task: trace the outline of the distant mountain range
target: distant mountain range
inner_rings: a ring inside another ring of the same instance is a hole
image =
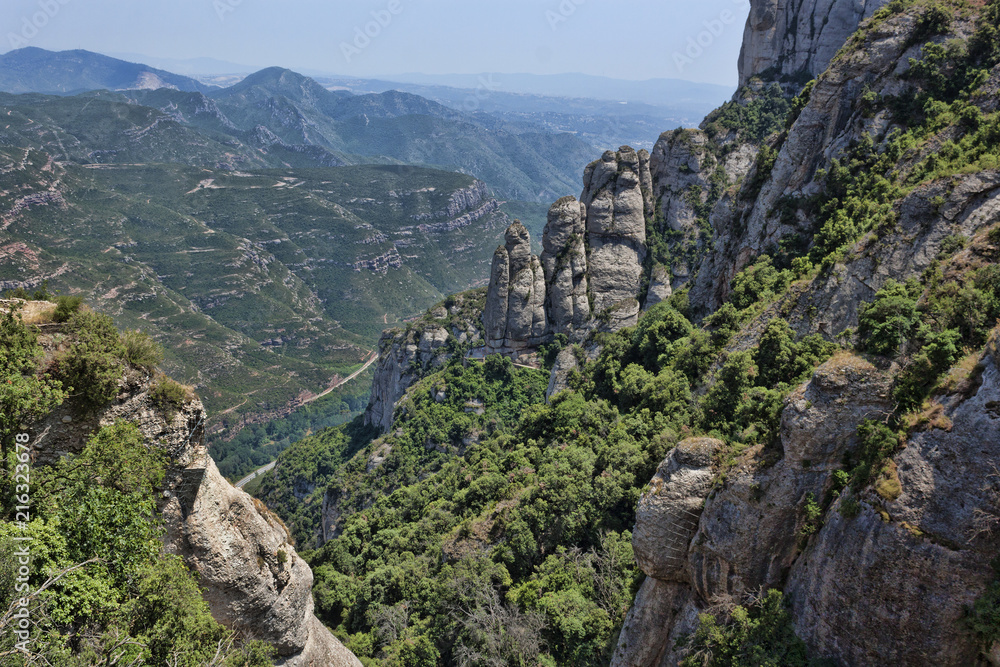
[[[11,107],[32,104],[70,137],[44,136],[45,149],[59,158],[106,163],[168,161],[219,168],[304,167],[372,163],[416,164],[458,171],[479,177],[505,199],[544,202],[577,191],[581,166],[600,155],[600,151],[573,134],[532,122],[508,123],[497,117],[466,113],[413,94],[396,91],[362,95],[329,90],[312,79],[283,68],[266,68],[227,88],[210,87],[193,79],[83,51],[54,53],[29,47],[4,55],[0,68],[0,90],[11,92],[58,92],[63,98],[9,99]],[[0,146],[11,141],[2,137],[20,131],[15,123],[0,134]],[[35,138],[11,145],[37,145]],[[90,91],[67,97],[82,88]],[[34,128],[19,128],[33,135]]]
[[[734,91],[734,87],[664,78],[635,81],[575,73],[544,75],[516,73],[496,73],[433,75],[414,73],[385,76],[387,80],[403,83],[471,89],[479,87],[483,82],[496,81],[500,91],[554,97],[584,98],[622,102],[634,102],[667,107],[683,102],[710,103],[716,104],[729,98]]]
[[[21,69],[3,71],[4,85],[15,90],[101,88],[77,94],[0,93],[0,290],[49,284],[51,289],[81,294],[98,309],[113,314],[120,326],[146,329],[168,348],[167,370],[198,389],[213,415],[212,429],[278,414],[363,359],[383,329],[487,278],[491,255],[512,216],[519,216],[538,234],[547,212],[539,199],[575,191],[581,167],[596,156],[593,148],[570,134],[551,133],[526,124],[508,130],[496,118],[477,118],[415,95],[396,91],[364,95],[330,90],[307,77],[279,68],[265,69],[224,90],[89,52],[52,53],[28,48],[3,57]],[[154,76],[173,87],[133,88]],[[72,62],[77,79],[57,70]]]
[[[53,52],[34,47],[27,47],[0,55],[0,90],[12,93],[27,93],[31,92],[64,95],[100,89],[108,90],[171,88],[187,91],[207,92],[213,88],[194,79],[144,65],[129,62],[83,50]]]

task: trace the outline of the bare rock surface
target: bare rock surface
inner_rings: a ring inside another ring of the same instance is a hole
[[[632,542],[637,562],[644,573],[662,581],[684,581],[688,580],[687,553],[690,542],[697,529],[703,505],[711,489],[714,474],[712,470],[712,457],[725,444],[713,438],[691,438],[678,444],[662,462],[647,491],[642,494],[637,510]]]
[[[626,145],[616,152],[608,150],[600,160],[588,166],[584,174],[584,190],[581,199],[587,210],[586,225],[589,249],[588,259],[589,287],[594,303],[594,313],[612,312],[614,321],[612,328],[634,324],[638,314],[638,307],[632,308],[628,302],[635,299],[639,292],[646,250],[645,218],[647,198],[643,196],[641,184],[649,167],[649,154],[645,151],[636,152]]]
[[[634,604],[624,622],[611,663],[615,667],[651,667],[677,665],[678,659],[673,648],[679,636],[697,626],[697,609],[689,604],[690,590],[686,584],[674,582],[665,582],[653,577],[647,577],[641,586]]]
[[[531,253],[530,236],[527,229],[517,220],[507,230],[505,236],[505,245],[498,248],[494,254],[491,277],[483,319],[486,332],[487,349],[491,352],[514,352],[543,343],[547,333],[546,309],[546,281],[541,261]]]
[[[213,616],[225,625],[266,641],[276,648],[282,665],[301,667],[316,665],[351,666],[361,664],[313,615],[312,572],[295,551],[286,528],[277,517],[243,491],[236,489],[220,475],[213,461],[202,448],[187,467],[172,472],[168,481],[172,493],[162,510],[166,534],[164,540],[168,551],[180,555],[197,573]]]
[[[821,74],[863,19],[870,16],[889,0],[752,0],[739,62],[740,85],[746,85],[750,78],[772,71],[775,79],[778,75],[794,75],[802,73],[813,76]]]
[[[780,215],[778,201],[793,201],[819,193],[824,184],[815,180],[817,170],[829,168],[830,162],[862,136],[873,135],[876,142],[881,141],[890,129],[884,118],[869,119],[858,101],[867,90],[886,95],[900,94],[902,84],[896,75],[918,51],[908,43],[914,19],[906,14],[889,18],[868,34],[863,44],[837,60],[817,79],[809,100],[779,146],[776,160],[759,192],[742,191],[735,195],[727,195],[712,212],[711,223],[714,232],[713,247],[702,261],[690,297],[698,315],[714,311],[727,298],[731,279],[757,256],[776,245],[782,238],[802,232],[809,233],[809,220],[797,214],[790,218]],[[793,8],[782,2],[761,3],[761,11],[789,16]],[[848,3],[837,0],[829,0],[837,5]],[[751,176],[761,167],[758,163],[751,172]],[[844,44],[845,35],[836,48]]]
[[[546,307],[550,331],[554,334],[570,334],[574,331],[586,327],[592,315],[588,296],[587,256],[585,241],[586,207],[574,197],[566,197],[559,200],[550,208],[542,242],[543,250],[540,257],[546,280]]]
[[[359,667],[360,663],[313,614],[312,571],[296,553],[287,529],[264,505],[222,478],[204,443],[206,414],[201,401],[192,396],[172,414],[166,414],[150,397],[151,375],[123,366],[118,396],[107,406],[93,414],[80,409],[75,400],[67,400],[44,419],[31,425],[37,464],[51,463],[66,454],[80,452],[89,435],[120,420],[136,424],[147,446],[164,450],[169,458],[164,492],[159,503],[165,530],[163,538],[165,551],[183,556],[186,564],[196,573],[213,617],[222,624],[272,644],[279,654],[278,664],[289,667]],[[43,334],[43,347],[52,342]]]

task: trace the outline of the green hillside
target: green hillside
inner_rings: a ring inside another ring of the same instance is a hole
[[[51,289],[83,294],[99,310],[113,314],[121,327],[139,327],[152,333],[167,349],[166,369],[177,379],[196,387],[205,401],[214,428],[241,423],[244,416],[279,416],[295,398],[317,392],[362,362],[382,329],[485,277],[490,256],[508,220],[492,199],[448,210],[454,193],[479,187],[470,176],[420,168],[384,166],[248,172],[215,171],[174,165],[80,166],[56,163],[43,151],[0,148],[0,255],[0,289],[37,285],[47,280]]]

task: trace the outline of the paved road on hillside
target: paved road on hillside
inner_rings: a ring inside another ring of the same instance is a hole
[[[314,401],[328,394],[335,389],[342,386],[359,375],[377,360],[377,353],[373,352],[367,362],[359,369],[350,375],[334,384],[321,393],[311,398],[305,400],[303,404]],[[247,484],[255,478],[268,472],[275,467],[276,461],[271,462],[259,468],[242,479],[237,482],[234,486],[241,489]]]

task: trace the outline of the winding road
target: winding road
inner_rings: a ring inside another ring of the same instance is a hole
[[[342,386],[362,373],[376,361],[378,356],[374,350],[363,366],[353,373],[345,378],[333,384],[328,388],[319,394],[303,401],[303,405],[316,400],[332,392],[333,390]],[[274,468],[276,464],[276,460],[259,468],[234,484],[235,487],[241,489],[252,480],[268,472]]]

